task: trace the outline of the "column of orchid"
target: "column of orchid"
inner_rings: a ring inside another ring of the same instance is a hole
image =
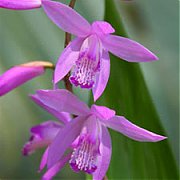
[[[65,44],[65,48],[61,54],[55,67],[51,62],[39,61],[30,62],[13,67],[0,76],[0,96],[4,95],[18,86],[35,77],[43,74],[46,68],[51,68],[54,72],[53,85],[56,89],[50,90],[38,90],[35,94],[30,96],[34,102],[56,117],[60,121],[46,121],[31,128],[31,136],[29,140],[23,147],[23,154],[28,155],[40,148],[46,148],[39,166],[39,172],[46,167],[47,171],[42,177],[42,179],[52,179],[62,168],[67,162],[75,172],[83,171],[92,175],[93,179],[100,180],[104,178],[108,169],[110,163],[112,150],[111,143],[111,139],[107,128],[111,128],[134,140],[144,142],[156,142],[167,138],[139,127],[133,124],[124,117],[116,115],[115,111],[104,106],[98,106],[94,104],[90,107],[76,97],[72,91],[72,85],[92,90],[94,102],[101,96],[106,87],[110,73],[110,61],[109,52],[129,62],[147,62],[159,59],[153,53],[140,44],[130,39],[114,35],[115,30],[110,23],[103,21],[95,21],[91,24],[73,9],[76,0],[70,1],[70,7],[59,2],[48,0],[0,0],[0,7],[9,9],[22,10],[37,8],[42,7],[49,18],[61,29],[66,32]],[[61,80],[64,80],[66,89],[57,89],[57,83]],[[71,34],[76,36],[71,42]]]

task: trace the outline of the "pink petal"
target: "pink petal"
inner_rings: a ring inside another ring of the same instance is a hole
[[[51,109],[55,110],[59,112],[69,112],[70,114],[81,115],[85,115],[89,113],[89,109],[87,105],[83,102],[78,99],[75,95],[66,90],[62,89],[60,91],[60,89],[58,90],[38,90],[37,93],[38,99],[46,106]]]
[[[87,20],[86,20],[79,14],[74,10],[68,6],[58,2],[48,1],[49,0],[44,0],[42,3],[42,5],[48,17],[59,27],[63,30],[70,33],[80,37],[85,37],[90,34],[91,28],[91,27]]]
[[[167,137],[162,136],[149,131],[135,125],[127,120],[125,117],[121,116],[116,116],[106,121],[104,121],[104,122],[106,126],[115,130],[132,139],[137,141],[148,142],[155,142],[163,140],[167,138]]]
[[[52,121],[48,121],[44,122],[36,126],[32,127],[30,131],[31,131],[32,135],[33,134],[39,135],[40,138],[52,141],[55,137],[59,131],[63,126],[60,123]]]
[[[106,127],[102,126],[102,134],[100,146],[100,156],[98,156],[98,165],[97,169],[93,174],[93,180],[102,180],[106,174],[107,171],[110,163],[112,150],[111,142],[111,138],[109,133]]]
[[[36,67],[30,66],[21,65],[13,67],[0,76],[0,96],[4,95],[17,87],[34,78],[38,76],[43,74],[44,72],[44,68],[40,66],[34,66]]]
[[[69,44],[64,50],[59,58],[58,63],[57,61],[54,77],[54,83],[56,83],[62,79],[71,69],[73,65],[74,65],[76,60],[78,59],[79,55],[79,51],[84,40],[85,39],[79,38],[77,38]]]
[[[115,116],[115,111],[104,106],[98,106],[94,104],[95,105],[92,105],[91,109],[91,113],[92,113],[100,119],[107,120]]]
[[[38,8],[41,6],[41,0],[0,0],[0,8],[4,8],[18,10],[24,10]]]
[[[48,165],[48,168],[50,168],[60,160],[66,150],[73,142],[78,136],[80,133],[83,123],[86,117],[82,116],[74,119],[65,125],[65,127],[61,129],[61,130],[57,135],[53,142],[52,143],[49,148],[49,153],[47,165]]]
[[[146,48],[140,44],[134,41],[127,38],[122,37],[113,35],[109,35],[104,38],[102,38],[103,46],[112,53],[121,58],[127,61],[132,62],[146,62],[156,60],[158,60],[158,58],[150,51]]]
[[[91,139],[92,142],[94,142],[94,144],[96,144],[95,142],[98,142],[99,140],[99,124],[95,115],[90,115],[90,117],[89,115],[83,125],[83,130],[81,131],[80,140],[83,136],[84,138],[85,133],[87,135],[88,133],[88,138]]]
[[[97,34],[101,36],[102,35],[110,34],[115,32],[114,28],[107,22],[103,21],[96,21],[92,23],[92,31]]]
[[[69,154],[64,157],[54,165],[54,166],[47,170],[47,172],[43,175],[42,180],[50,180],[63,168],[66,163],[70,160],[71,154]]]
[[[47,121],[43,123],[38,125],[31,128],[31,136],[29,140],[24,146],[22,151],[23,155],[28,155],[32,154],[35,150],[48,146],[50,144],[57,134],[62,127],[60,124],[52,121]]]
[[[103,50],[103,51],[100,63],[100,70],[99,74],[96,75],[96,81],[95,85],[92,90],[93,91],[94,101],[95,101],[101,96],[105,89],[109,78],[110,72],[110,62],[109,55],[107,51]]]
[[[30,95],[31,99],[37,104],[53,115],[58,119],[65,124],[71,120],[71,117],[69,113],[65,112],[59,112],[57,109],[56,107],[56,109],[52,108],[47,105],[45,104],[47,103],[43,103],[37,94],[33,95]]]
[[[47,163],[47,160],[49,148],[47,148],[44,153],[41,160],[39,170],[39,172],[43,170]]]

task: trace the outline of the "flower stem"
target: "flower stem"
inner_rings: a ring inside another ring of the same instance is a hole
[[[63,79],[65,84],[65,88],[69,91],[73,93],[72,86],[72,85],[69,80],[70,75],[70,71],[64,78],[65,79]],[[65,32],[65,40],[64,47],[66,48],[70,42],[71,40],[71,34],[67,32]],[[71,0],[69,6],[72,8],[74,8],[76,0]]]

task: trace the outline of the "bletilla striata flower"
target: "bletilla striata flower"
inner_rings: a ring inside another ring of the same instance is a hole
[[[32,96],[33,100],[50,112],[67,112],[76,116],[74,119],[65,124],[57,134],[48,149],[47,165],[48,169],[48,177],[52,177],[50,172],[54,172],[52,169],[55,164],[59,163],[64,160],[64,154],[67,149],[73,149],[71,154],[67,160],[74,171],[83,171],[92,175],[94,180],[101,180],[105,175],[110,163],[112,149],[111,144],[111,139],[107,128],[111,128],[134,140],[138,141],[147,142],[155,142],[160,141],[166,138],[166,137],[153,133],[137,126],[128,121],[125,117],[115,115],[115,111],[103,106],[92,105],[90,109],[85,103],[84,103],[79,100],[75,95],[66,90],[38,90],[36,94]]]
[[[27,156],[35,152],[37,150],[46,147],[46,149],[41,159],[40,165],[39,168],[39,172],[40,172],[44,169],[47,164],[47,162],[49,146],[58,133],[62,128],[64,125],[65,124],[71,120],[69,115],[65,113],[60,114],[62,113],[56,114],[57,113],[53,114],[60,120],[58,122],[50,120],[42,123],[38,125],[32,127],[30,130],[31,135],[29,140],[23,147],[22,152],[24,156]],[[59,172],[59,168],[60,170],[66,163],[70,158],[70,155],[69,155],[62,157],[61,161],[58,162],[54,164],[52,168],[51,168],[44,174],[42,179],[44,179],[49,180]]]
[[[154,54],[144,47],[138,43],[130,39],[118,36],[111,35],[115,31],[111,25],[107,22],[101,21],[95,21],[91,25],[79,14],[71,8],[65,5],[58,2],[48,1],[44,1],[42,5],[46,13],[51,20],[58,26],[63,30],[77,36],[64,50],[59,58],[55,71],[54,79],[54,83],[56,83],[62,79],[74,66],[73,71],[70,77],[71,83],[82,88],[92,88],[94,96],[95,101],[100,97],[104,90],[108,81],[109,76],[110,72],[110,61],[108,51],[121,58],[127,61],[132,62],[146,62],[150,61],[157,60],[157,58]]]
[[[44,169],[47,164],[48,151],[49,147],[49,146],[58,133],[64,126],[66,124],[72,119],[69,113],[56,111],[57,110],[52,108],[48,106],[47,106],[36,98],[36,94],[35,96],[31,98],[40,106],[42,107],[54,116],[58,121],[55,121],[49,120],[38,125],[32,127],[30,130],[31,135],[28,142],[23,146],[22,152],[24,156],[26,156],[30,155],[36,151],[37,150],[46,147],[46,149],[42,157],[39,168],[39,172],[40,172]],[[70,155],[68,155],[61,158],[61,160],[56,163],[44,174],[42,179],[50,180],[54,175],[55,176],[59,171],[66,163],[70,158]]]
[[[34,78],[43,74],[44,73],[46,68],[53,68],[53,64],[49,62],[41,61],[33,61],[23,64],[17,65],[11,68],[5,72],[1,75],[0,76],[0,96],[4,95],[17,87]]]

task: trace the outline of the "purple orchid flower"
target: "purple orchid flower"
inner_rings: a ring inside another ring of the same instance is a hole
[[[4,8],[16,10],[25,10],[37,8],[41,7],[41,2],[42,4],[41,0],[0,0],[0,8]]]
[[[48,120],[50,121],[47,121],[31,128],[30,130],[31,136],[29,140],[24,146],[22,152],[25,156],[29,155],[33,153],[38,149],[49,146],[50,144],[57,134],[62,127],[63,126],[62,124],[58,122],[52,121]]]
[[[11,68],[0,76],[0,96],[4,95],[17,87],[34,78],[41,75],[45,72],[45,68],[49,67],[53,67],[53,64],[48,62],[40,61],[34,61],[32,62],[31,62],[15,66]]]
[[[50,120],[42,123],[38,125],[32,127],[30,130],[31,135],[28,142],[23,146],[22,152],[24,156],[26,156],[30,155],[36,151],[36,150],[47,147],[41,159],[41,160],[39,168],[39,172],[40,172],[44,169],[47,164],[48,151],[49,147],[53,140],[60,131],[64,126],[66,124],[72,119],[69,113],[63,112],[59,112],[47,106],[37,99],[32,97],[35,102],[39,105],[41,106],[54,116],[55,118],[59,120],[60,121],[54,121]],[[47,180],[51,179],[52,177],[56,175],[59,171],[66,163],[70,158],[70,154],[65,156],[62,159],[53,165],[55,166],[52,167],[44,174],[42,179]],[[72,146],[73,148],[73,143]]]
[[[111,128],[134,140],[138,141],[147,142],[155,142],[160,141],[166,139],[166,137],[153,133],[137,126],[128,121],[125,117],[115,115],[115,111],[103,106],[92,105],[90,109],[85,103],[84,103],[79,100],[75,95],[66,90],[38,90],[36,94],[31,96],[35,102],[43,107],[50,112],[67,112],[76,116],[73,120],[68,122],[58,133],[50,145],[48,149],[47,163],[48,169],[48,177],[52,177],[51,172],[52,168],[58,163],[62,164],[61,165],[69,160],[70,165],[75,172],[83,171],[92,175],[94,180],[101,180],[105,175],[108,169],[111,157],[112,148],[111,145],[111,139],[107,128]],[[72,149],[72,143],[75,145],[70,157],[69,153],[67,158],[65,160],[63,155],[67,149]],[[62,166],[58,169],[60,170]]]
[[[30,129],[31,136],[29,140],[23,147],[22,152],[24,156],[27,156],[35,152],[37,150],[46,147],[46,149],[43,154],[41,160],[39,168],[39,172],[40,172],[44,169],[47,164],[48,153],[50,144],[51,144],[56,136],[61,130],[64,125],[63,126],[62,122],[57,122],[50,120],[35,126]],[[64,156],[61,160],[56,163],[43,175],[42,179],[47,180],[49,180],[59,172],[59,171],[66,163],[70,158],[71,156],[71,154],[67,154],[69,155]],[[67,120],[68,123],[69,119],[69,117]]]
[[[100,97],[104,90],[108,81],[109,76],[110,72],[110,61],[108,51],[121,58],[127,61],[132,62],[146,62],[156,60],[158,59],[154,54],[144,47],[138,43],[130,39],[118,36],[112,35],[115,31],[111,25],[107,22],[103,21],[95,21],[91,25],[79,14],[71,8],[63,4],[58,2],[48,1],[44,1],[42,5],[46,13],[51,20],[58,26],[63,30],[77,36],[64,50],[59,58],[55,71],[54,79],[54,83],[56,83],[62,79],[71,69],[74,65],[74,68],[70,78],[71,83],[82,88],[92,88],[93,93],[95,101]]]
[[[27,156],[35,152],[37,150],[46,147],[46,150],[45,150],[40,162],[39,171],[40,172],[44,169],[47,164],[47,161],[49,146],[52,142],[58,133],[59,133],[63,126],[62,122],[57,122],[50,120],[35,126],[30,129],[30,131],[31,135],[29,140],[23,147],[22,152],[24,156]],[[69,155],[64,156],[61,160],[54,164],[55,165],[51,168],[44,174],[42,179],[47,180],[51,179],[54,176],[58,173],[61,168],[65,165],[67,160],[69,160],[71,156]],[[67,115],[68,119],[66,119],[67,123],[69,121],[69,117]]]

